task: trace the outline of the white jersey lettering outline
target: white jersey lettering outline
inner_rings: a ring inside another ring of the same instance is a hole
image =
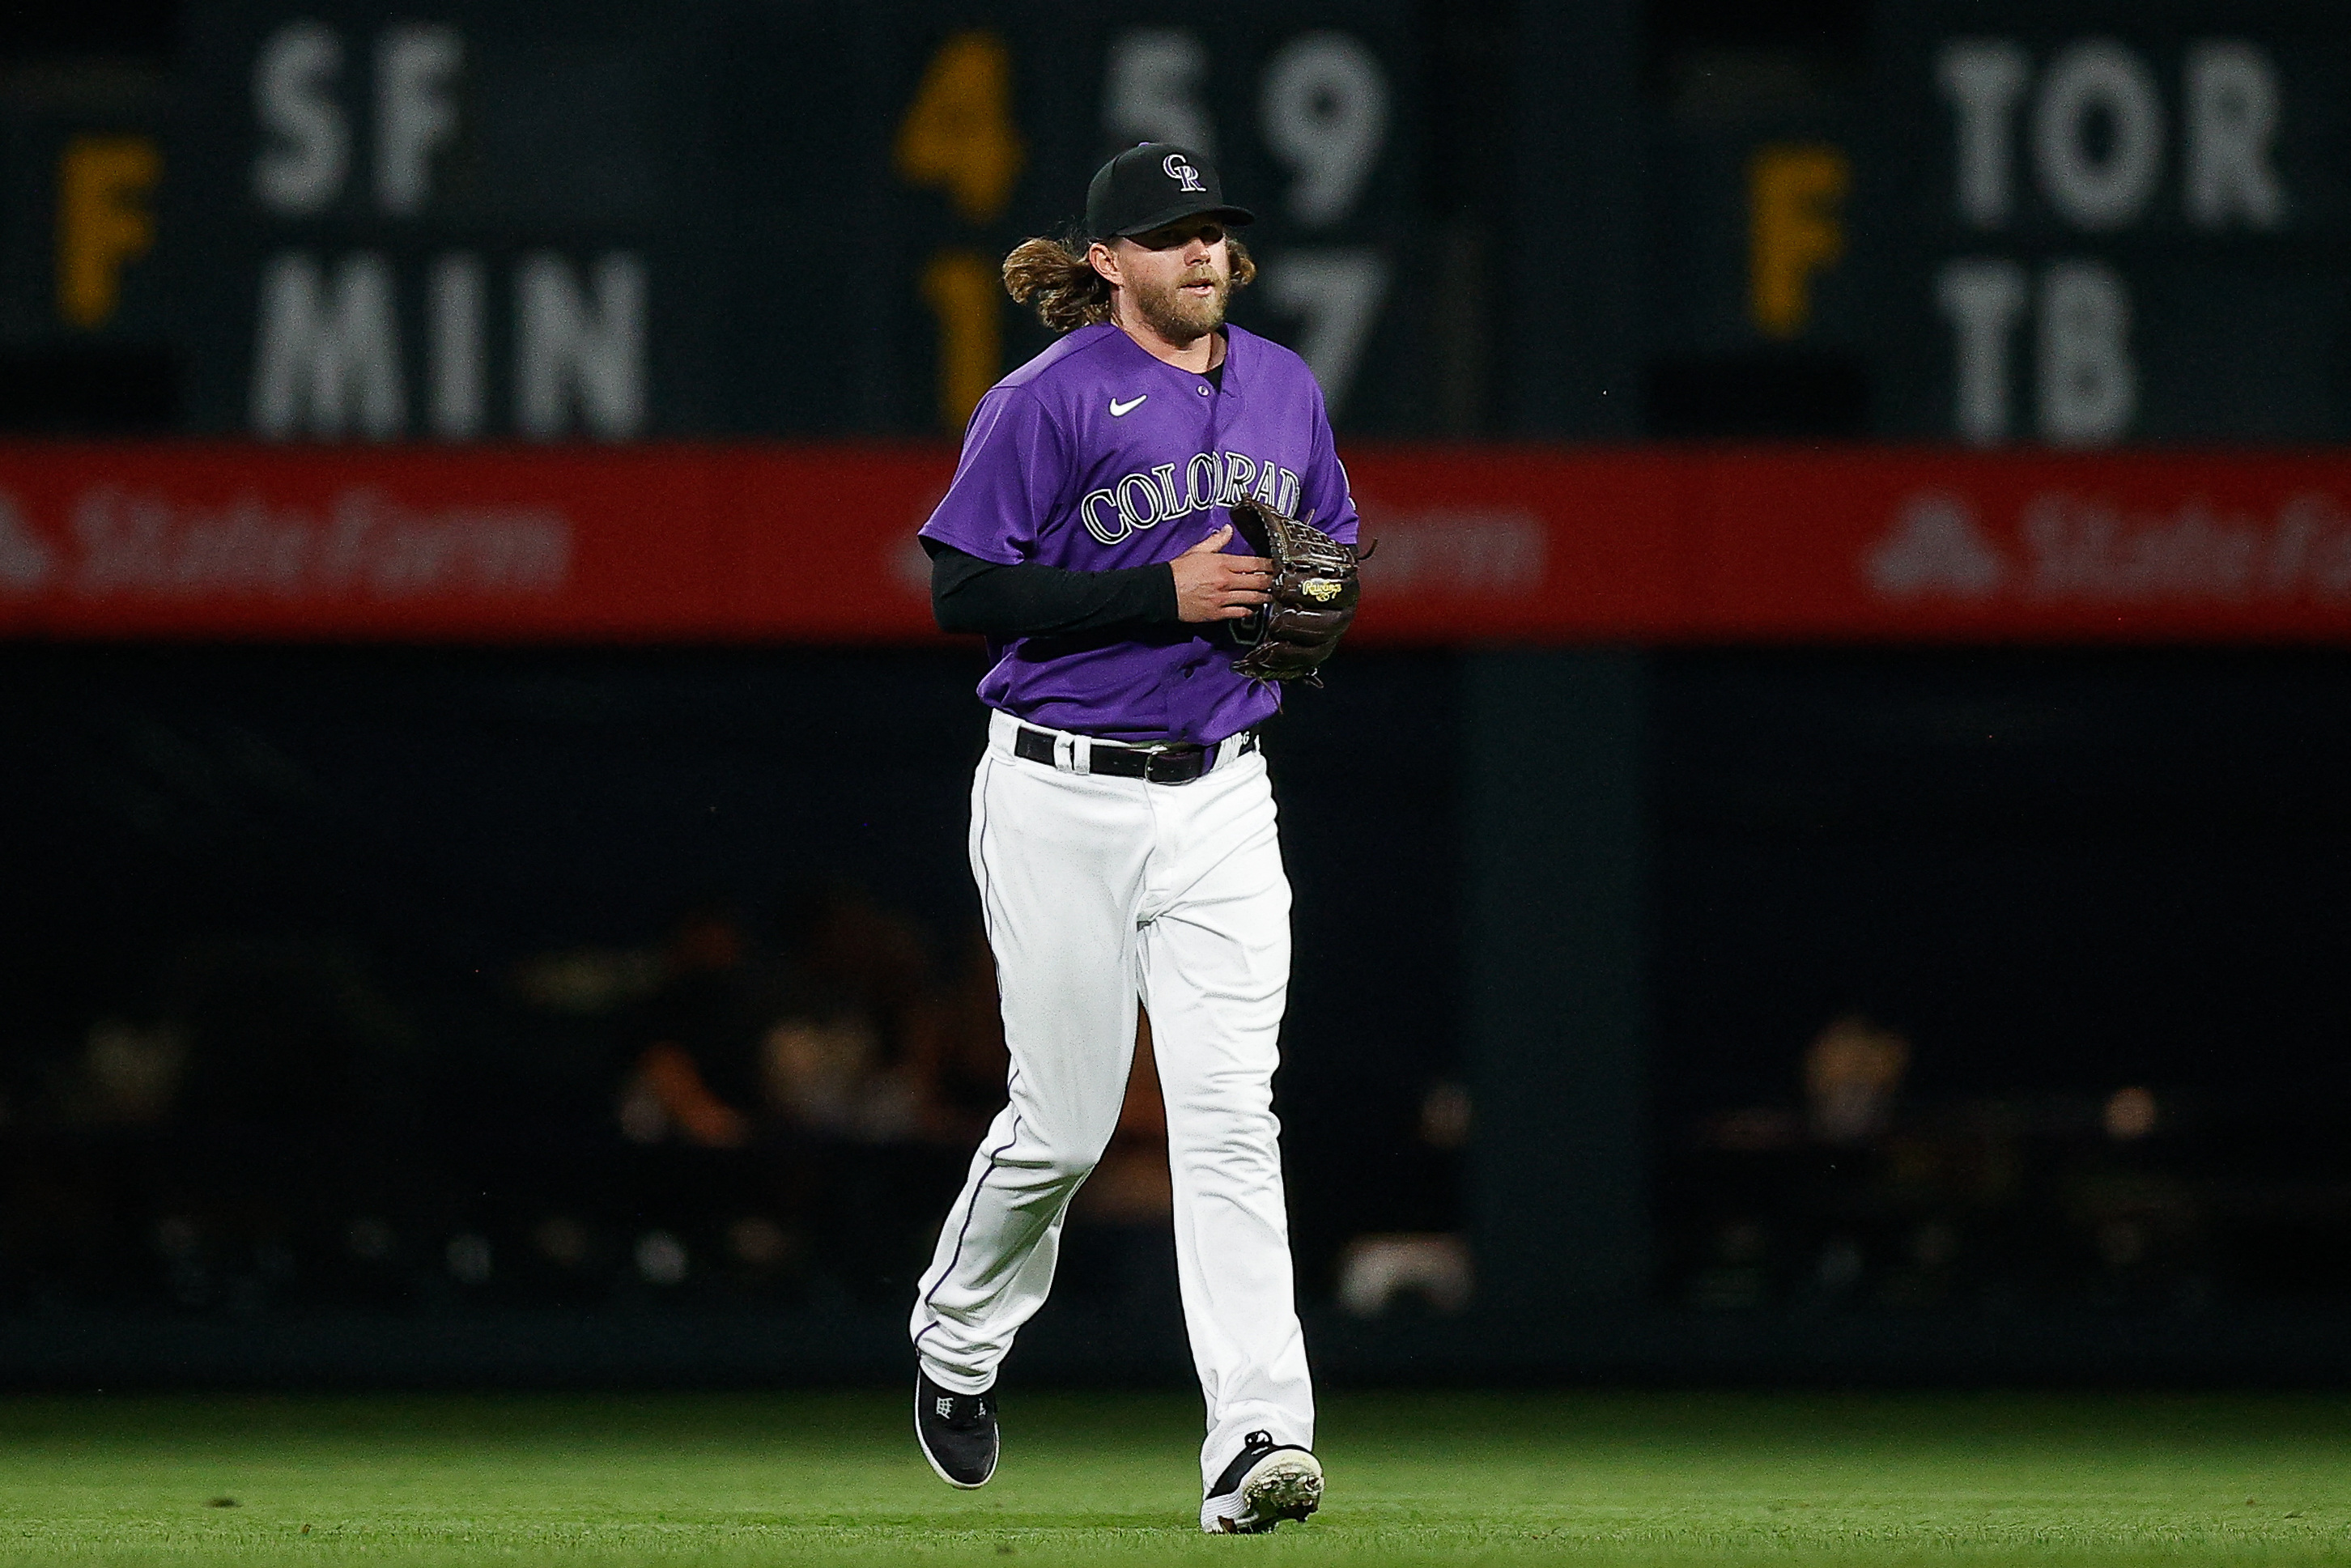
[[[1081,501],[1078,508],[1081,519],[1087,531],[1098,541],[1106,546],[1115,545],[1123,540],[1130,530],[1116,519],[1116,497],[1113,489],[1103,488],[1090,492]],[[1098,503],[1112,508],[1113,520],[1106,522],[1097,517],[1094,509]]]
[[[1300,474],[1270,461],[1262,463],[1238,452],[1200,452],[1182,463],[1183,479],[1179,487],[1176,462],[1128,473],[1111,484],[1087,492],[1076,506],[1078,519],[1090,536],[1103,546],[1118,546],[1135,532],[1248,498],[1293,517],[1303,486]]]
[[[1225,483],[1218,498],[1221,505],[1229,506],[1249,494],[1249,488],[1255,479],[1256,466],[1254,460],[1242,454],[1228,452],[1224,454]]]
[[[1161,520],[1158,491],[1148,474],[1137,472],[1123,476],[1116,486],[1117,507],[1121,522],[1127,533],[1155,526]],[[1138,488],[1141,496],[1140,504],[1134,497]],[[1143,510],[1147,504],[1148,515]]]
[[[1215,505],[1219,489],[1218,480],[1221,465],[1217,454],[1204,452],[1193,455],[1186,464],[1185,480],[1186,497],[1183,513],[1187,514]]]
[[[1276,465],[1267,461],[1259,469],[1257,483],[1251,492],[1252,497],[1267,507],[1277,507],[1280,476],[1282,472]]]

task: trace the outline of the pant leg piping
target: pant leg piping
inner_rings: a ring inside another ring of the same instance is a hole
[[[988,1167],[973,1185],[966,1218],[958,1230],[956,1243],[946,1267],[923,1296],[921,1304],[927,1310],[933,1309],[935,1292],[953,1274],[967,1239],[969,1228],[975,1219],[978,1197],[987,1181],[998,1167],[999,1157],[1018,1141],[1021,1119],[1016,1111],[1008,1137],[987,1154]],[[935,1312],[933,1319],[916,1336],[914,1343],[918,1352],[923,1339],[939,1324]]]
[[[1017,1110],[1007,1140],[987,1154],[987,1168],[972,1186],[971,1197],[947,1266],[919,1300],[925,1310],[934,1310],[935,1292],[955,1272],[975,1217],[981,1188],[998,1167],[999,1157],[1018,1142],[1021,1123]],[[986,868],[985,841],[987,824],[985,786],[978,792],[978,821],[974,841],[980,852],[974,856],[981,884],[983,919],[993,945],[991,889]],[[914,1343],[918,1353],[924,1338],[939,1325],[935,1311],[931,1321],[914,1337]],[[1018,1083],[1018,1065],[1012,1065],[1008,1073],[1008,1099]],[[994,759],[992,752],[983,759],[983,768],[992,773]],[[1000,963],[996,967],[1001,986]]]

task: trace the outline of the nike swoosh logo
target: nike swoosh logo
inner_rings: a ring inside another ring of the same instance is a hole
[[[1122,417],[1147,400],[1148,394],[1141,394],[1123,403],[1114,398],[1110,401],[1109,409],[1113,417]]]

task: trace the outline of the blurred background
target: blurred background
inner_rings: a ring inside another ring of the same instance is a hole
[[[0,11],[0,1383],[798,1382],[899,1377],[911,1284],[1003,1082],[1004,1043],[962,845],[982,653],[934,632],[914,543],[979,392],[1048,341],[996,281],[1012,243],[1073,221],[1098,162],[1136,139],[1181,140],[1217,157],[1263,272],[1235,314],[1314,364],[1379,555],[1349,650],[1270,733],[1299,937],[1280,1100],[1309,1340],[1338,1378],[2276,1379],[2351,1375],[2351,12],[2282,0],[1369,0],[1207,7],[686,0],[665,5],[91,0]],[[1181,1378],[1161,1108],[1139,1071],[1114,1145],[1076,1204],[1056,1300],[1022,1342],[1024,1376]]]

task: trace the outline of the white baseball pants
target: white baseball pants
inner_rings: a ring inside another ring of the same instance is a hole
[[[911,1327],[923,1368],[942,1385],[967,1394],[989,1388],[1016,1334],[1047,1298],[1066,1209],[1113,1134],[1128,1078],[1140,1004],[1148,1009],[1167,1118],[1179,1289],[1208,1418],[1202,1457],[1204,1489],[1256,1429],[1311,1448],[1314,1416],[1309,1372],[1297,1318],[1271,1086],[1290,965],[1289,893],[1263,754],[1226,752],[1199,779],[1176,786],[1087,773],[1085,737],[1059,735],[1055,764],[1015,756],[1016,720],[997,712],[974,782],[970,852],[996,961],[1010,1061],[1009,1102],[985,1136],[921,1283]]]

